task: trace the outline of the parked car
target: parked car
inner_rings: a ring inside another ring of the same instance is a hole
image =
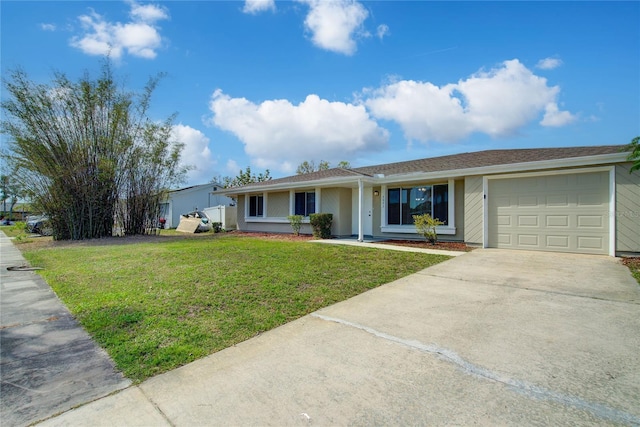
[[[210,218],[202,211],[193,211],[186,214],[180,215],[185,218],[199,218],[200,222],[197,227],[196,232],[206,232],[211,231],[212,227]]]
[[[27,217],[26,227],[28,232],[35,234],[39,234],[44,236],[48,236],[52,235],[53,231],[49,219],[45,214],[40,216],[33,216]]]

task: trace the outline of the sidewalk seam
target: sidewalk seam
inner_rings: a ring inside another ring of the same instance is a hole
[[[171,427],[176,427],[176,426],[171,420],[162,410],[159,405],[150,398],[141,387],[137,386],[136,387],[143,395],[147,400],[158,412],[167,422]]]

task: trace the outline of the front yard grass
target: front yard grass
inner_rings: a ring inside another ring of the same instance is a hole
[[[79,244],[39,248],[23,246],[24,255],[32,266],[45,267],[40,272],[78,320],[115,361],[119,369],[130,379],[139,382],[240,342],[309,313],[448,259],[444,256],[324,244],[217,235],[190,239],[160,239],[148,242],[119,244]]]

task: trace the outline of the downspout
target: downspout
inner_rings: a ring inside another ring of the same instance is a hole
[[[364,239],[363,232],[363,218],[364,190],[363,183],[362,179],[358,179],[358,188],[359,192],[358,197],[358,241],[362,243]]]

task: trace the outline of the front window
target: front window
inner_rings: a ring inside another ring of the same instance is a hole
[[[249,197],[249,217],[262,217],[264,212],[264,199],[263,195],[254,195]]]
[[[438,219],[448,225],[448,185],[443,185],[423,186],[404,188],[392,188],[388,190],[388,195],[387,222],[391,225],[410,225],[414,224],[413,215],[429,214],[433,217]]]
[[[294,215],[301,215],[306,217],[315,212],[315,192],[296,192],[295,195],[295,206]]]

